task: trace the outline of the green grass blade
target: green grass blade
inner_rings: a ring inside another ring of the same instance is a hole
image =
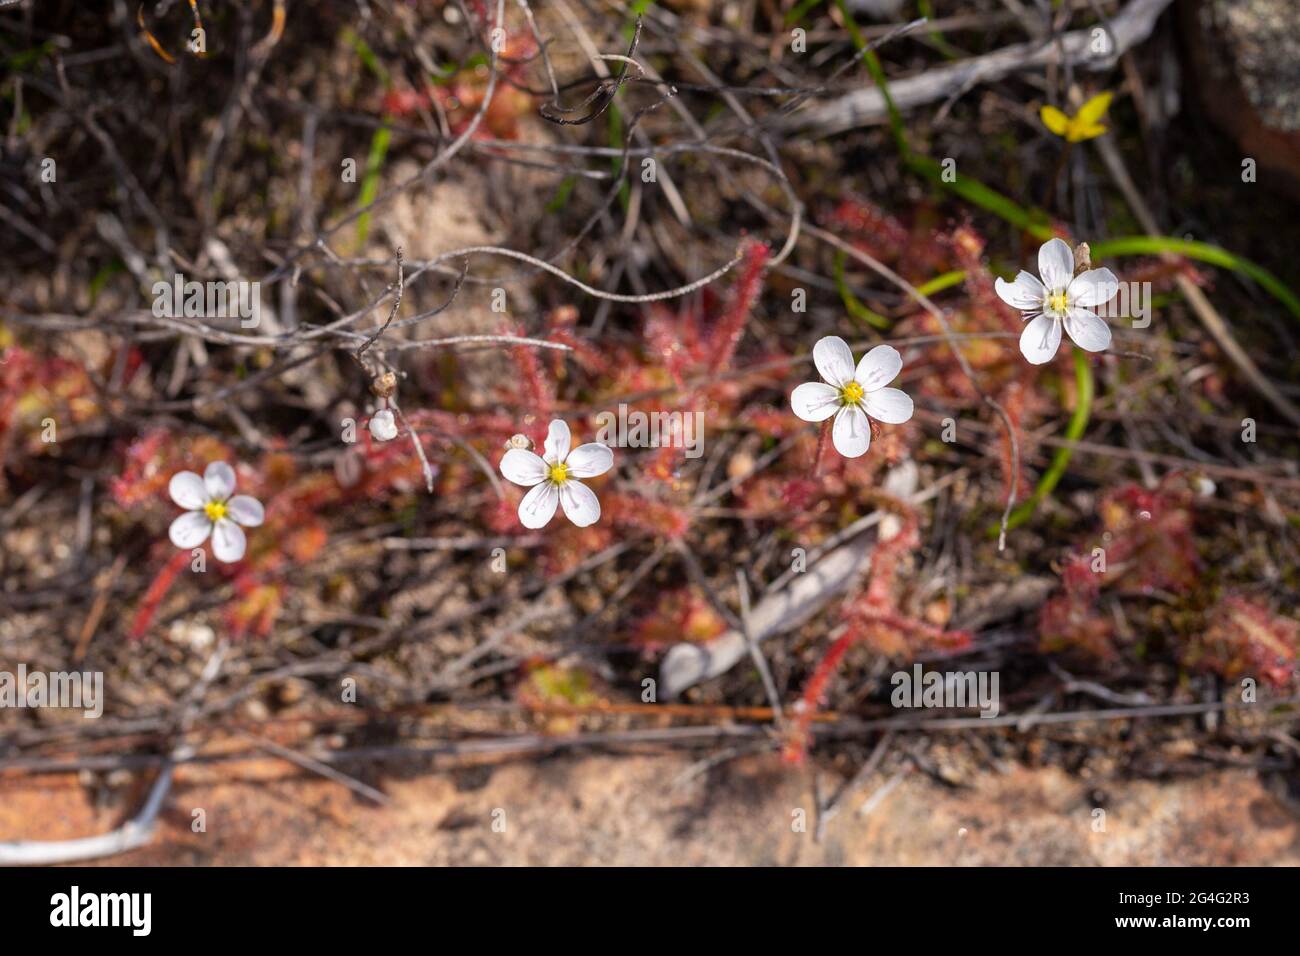
[[[842,251],[838,251],[834,263],[834,279],[837,290],[846,309],[851,315],[875,329],[888,330],[892,324],[889,319],[872,310],[860,301],[848,286],[845,277],[846,254]]]
[[[954,270],[941,274],[917,287],[917,291],[923,295],[928,297],[952,287],[958,285],[964,281],[966,274],[964,270]]]
[[[1215,245],[1192,240],[1161,236],[1132,236],[1099,241],[1090,244],[1091,254],[1097,258],[1131,255],[1155,255],[1171,253],[1239,272],[1251,278],[1284,305],[1293,316],[1300,319],[1300,299],[1278,278],[1262,266]]]
[[[363,208],[371,204],[377,195],[380,174],[385,160],[391,138],[391,128],[386,125],[377,128],[371,141],[359,204]],[[359,216],[357,224],[357,238],[358,246],[363,246],[368,235],[370,216],[368,212]]]
[[[1074,453],[1073,445],[1063,445],[1057,449],[1048,468],[1041,477],[1031,497],[1012,512],[1007,524],[1008,531],[1018,527],[1032,516],[1043,499],[1050,495],[1065,472]],[[1074,354],[1077,393],[1075,407],[1064,436],[1067,441],[1076,442],[1081,439],[1088,423],[1094,392],[1094,379],[1086,351],[1075,347]],[[1000,533],[1000,527],[995,527],[990,530],[993,537]]]

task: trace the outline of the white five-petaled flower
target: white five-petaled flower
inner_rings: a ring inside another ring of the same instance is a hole
[[[263,505],[253,497],[245,495],[232,496],[236,483],[235,471],[226,462],[216,461],[208,465],[202,477],[191,471],[181,471],[172,476],[169,485],[170,495],[176,504],[187,510],[172,523],[169,530],[170,541],[179,548],[190,549],[200,546],[211,533],[215,557],[222,562],[236,562],[244,556],[246,549],[246,537],[241,527],[258,527],[264,522]]]
[[[523,525],[530,529],[541,529],[551,520],[559,503],[568,517],[577,527],[587,527],[599,521],[601,512],[598,498],[588,487],[575,479],[596,477],[609,470],[613,463],[613,452],[601,443],[587,443],[570,451],[571,437],[567,423],[554,419],[550,424],[543,457],[521,447],[511,447],[501,459],[500,470],[508,480],[530,489],[519,504],[518,515]]]
[[[864,455],[870,446],[871,432],[869,417],[890,424],[903,424],[911,419],[914,409],[912,398],[898,388],[885,387],[898,376],[902,367],[901,355],[890,345],[879,345],[870,350],[855,367],[851,350],[844,340],[835,335],[819,339],[813,350],[814,363],[825,383],[809,382],[798,386],[791,395],[792,409],[799,418],[811,422],[821,422],[835,415],[831,438],[835,448],[843,457],[854,458]]]
[[[1028,323],[1021,335],[1020,350],[1031,364],[1045,364],[1056,355],[1061,340],[1062,328],[1079,347],[1090,352],[1104,351],[1111,343],[1111,332],[1106,322],[1090,309],[1108,302],[1118,291],[1118,280],[1108,268],[1092,269],[1074,276],[1075,260],[1070,246],[1060,238],[1054,238],[1041,246],[1038,257],[1041,280],[1027,271],[1020,271],[1013,283],[999,278],[995,281],[995,292],[1004,302],[1022,311]]]

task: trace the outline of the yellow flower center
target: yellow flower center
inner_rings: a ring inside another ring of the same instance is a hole
[[[552,482],[561,483],[567,480],[568,474],[568,469],[566,463],[557,463],[548,467],[548,477]]]
[[[228,510],[225,502],[211,501],[204,505],[204,510],[208,518],[214,523],[224,517]]]
[[[860,403],[864,395],[864,389],[858,382],[852,381],[843,387],[841,391],[841,398],[844,404],[849,405],[856,405]]]
[[[1065,290],[1050,293],[1047,302],[1048,310],[1055,313],[1063,313],[1067,311],[1068,305],[1067,294]]]

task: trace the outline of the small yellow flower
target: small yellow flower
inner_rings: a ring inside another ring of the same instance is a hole
[[[1108,129],[1100,121],[1105,117],[1112,99],[1112,93],[1104,92],[1091,98],[1081,106],[1074,116],[1069,116],[1055,107],[1045,104],[1040,111],[1040,117],[1045,126],[1054,134],[1072,143],[1083,141],[1102,135]]]

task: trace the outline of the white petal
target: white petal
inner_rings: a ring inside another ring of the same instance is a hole
[[[238,561],[244,556],[246,549],[246,537],[244,531],[230,519],[222,518],[215,523],[213,531],[213,550],[217,559],[223,562],[232,563]]]
[[[794,414],[802,420],[810,422],[819,422],[831,417],[840,406],[840,393],[838,389],[820,382],[809,382],[796,387],[791,396],[791,404]]]
[[[846,458],[856,458],[865,454],[869,447],[871,437],[870,424],[866,415],[859,406],[844,406],[835,418],[832,430],[832,442],[837,451]]]
[[[532,487],[545,479],[547,466],[540,456],[527,449],[511,448],[505,454],[499,464],[501,472],[510,482],[527,487]]]
[[[523,497],[518,510],[518,515],[524,527],[535,530],[544,527],[553,517],[559,501],[559,493],[555,482],[547,481],[535,486]]]
[[[598,522],[601,513],[600,505],[596,495],[586,485],[576,481],[566,481],[559,486],[560,501],[565,514],[576,527],[587,527]]]
[[[1021,311],[1042,311],[1048,290],[1036,276],[1022,269],[1011,283],[999,277],[995,281],[995,293],[1007,304]]]
[[[204,474],[204,483],[209,499],[223,501],[233,493],[236,483],[235,473],[229,464],[221,461],[215,461],[208,465]]]
[[[176,547],[186,549],[196,547],[205,541],[212,529],[212,523],[202,511],[189,511],[175,519],[169,527],[169,538]]]
[[[813,351],[814,362],[824,381],[835,387],[841,387],[853,379],[854,365],[851,350],[844,340],[836,336],[827,336],[819,340],[815,345]]]
[[[898,376],[902,367],[901,354],[890,345],[878,345],[865,354],[856,367],[854,379],[867,393],[885,387]]]
[[[865,411],[870,417],[889,424],[901,424],[910,420],[914,411],[913,400],[902,390],[894,388],[883,388],[868,393],[864,398]]]
[[[1071,307],[1064,321],[1065,331],[1078,346],[1089,352],[1099,352],[1108,348],[1111,342],[1111,330],[1104,320],[1089,310]]]
[[[569,477],[590,478],[606,473],[613,466],[613,453],[606,445],[599,443],[586,443],[573,450],[569,455],[566,461]]]
[[[1071,306],[1094,307],[1107,302],[1114,297],[1118,290],[1119,281],[1108,268],[1091,269],[1073,278],[1068,288],[1068,300]]]
[[[1047,315],[1041,315],[1027,324],[1020,339],[1020,349],[1030,364],[1039,365],[1052,360],[1056,354],[1061,340],[1061,321]]]
[[[173,475],[169,483],[169,492],[172,499],[177,505],[188,510],[194,510],[201,509],[208,499],[204,482],[198,474],[188,471],[182,471]]]
[[[398,431],[393,412],[386,408],[377,411],[371,418],[368,425],[369,432],[375,440],[383,442],[391,440],[397,436]]]
[[[547,437],[544,443],[544,458],[547,463],[554,464],[565,461],[569,452],[571,441],[570,431],[566,423],[562,420],[553,420],[550,424]]]
[[[1042,245],[1039,251],[1039,271],[1042,282],[1048,291],[1065,290],[1068,286],[1074,273],[1074,257],[1070,245],[1060,238],[1054,238]]]
[[[238,495],[229,499],[226,503],[229,517],[238,524],[245,527],[257,527],[263,524],[264,518],[264,508],[258,500],[250,496],[244,495]]]

